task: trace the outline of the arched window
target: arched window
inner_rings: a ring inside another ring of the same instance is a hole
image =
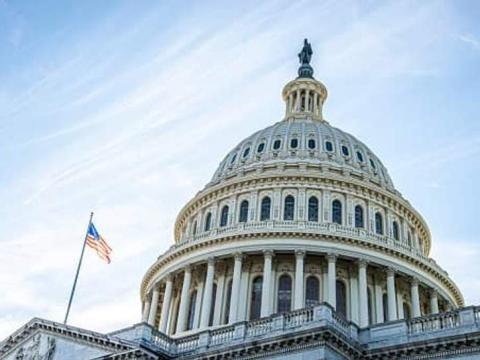
[[[284,204],[284,220],[294,220],[294,216],[295,200],[293,196],[292,195],[288,195],[285,199]]]
[[[347,300],[346,287],[344,282],[337,279],[336,284],[336,312],[344,318],[346,319],[347,317]]]
[[[383,302],[383,322],[387,321],[388,319],[388,297],[386,293],[384,293],[383,296],[382,300]]]
[[[342,205],[340,201],[338,200],[334,200],[332,203],[332,222],[338,224],[342,225]]]
[[[225,227],[228,223],[228,216],[229,208],[226,204],[225,206],[223,206],[221,213],[220,225],[221,227]]]
[[[298,146],[298,139],[296,138],[292,138],[294,139],[291,139],[290,143],[290,147],[293,149],[296,149]]]
[[[265,147],[265,142],[264,144],[263,142],[259,144],[257,148],[257,153],[262,153]]]
[[[250,307],[250,319],[252,320],[259,319],[261,315],[262,288],[263,283],[263,279],[260,275],[254,279],[254,280],[252,284],[252,289]]]
[[[375,162],[371,159],[369,160],[370,162],[370,164],[373,169],[376,170],[376,166]]]
[[[403,305],[404,320],[405,319],[409,319],[411,318],[411,314],[409,305],[408,304],[404,302]]]
[[[407,241],[409,246],[412,246],[412,236],[410,231],[408,231],[407,237]]]
[[[239,222],[247,222],[248,220],[248,213],[249,203],[247,200],[243,200],[241,203],[240,208],[239,218]]]
[[[212,216],[210,212],[209,212],[206,217],[205,224],[205,231],[209,231],[211,228],[211,220]]]
[[[398,241],[399,239],[399,226],[397,222],[395,220],[392,225],[392,230],[394,239]]]
[[[316,148],[316,143],[315,139],[309,139],[308,142],[308,147],[311,151],[312,150]]]
[[[325,144],[326,151],[331,152],[333,152],[333,146],[332,142],[328,141],[326,141]]]
[[[249,155],[250,151],[250,147],[247,147],[244,151],[242,157],[245,158]]]
[[[364,214],[362,206],[358,205],[356,205],[355,208],[355,227],[358,228],[363,228],[364,226]]]
[[[288,312],[291,310],[292,286],[292,281],[290,276],[284,274],[284,275],[280,276],[279,280],[278,289],[278,296],[277,313]]]
[[[347,157],[349,156],[349,150],[347,146],[343,145],[342,144],[341,151],[342,149],[342,154]]]
[[[212,290],[211,306],[210,309],[209,323],[209,326],[212,326],[213,324],[214,315],[215,311],[215,306],[216,298],[217,286],[214,282]]]
[[[195,313],[196,303],[197,296],[197,292],[196,290],[192,292],[190,296],[190,302],[189,309],[187,326],[187,330],[191,330],[193,329]]]
[[[270,219],[271,207],[271,201],[270,197],[264,197],[261,202],[261,209],[260,220],[263,221],[268,220]]]
[[[309,276],[306,281],[306,292],[305,301],[306,307],[311,307],[316,305],[319,304],[319,294],[320,286],[318,278],[314,276]]]
[[[363,163],[364,161],[364,159],[362,153],[359,151],[357,151],[357,157],[358,161]]]
[[[228,324],[229,320],[229,316],[231,300],[232,292],[232,280],[230,280],[227,285],[226,299],[225,306],[225,324]]]
[[[319,205],[318,198],[314,196],[313,196],[309,198],[308,205],[308,221],[318,222],[318,215]]]
[[[375,214],[375,226],[376,234],[383,235],[384,233],[383,219],[382,215],[378,212],[376,213]]]
[[[273,144],[273,149],[276,150],[280,149],[281,145],[281,140],[275,140]]]
[[[193,235],[196,235],[197,231],[197,221],[195,221],[193,225],[192,232]]]

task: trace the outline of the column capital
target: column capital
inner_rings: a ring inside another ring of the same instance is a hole
[[[367,267],[369,262],[365,259],[361,258],[357,260],[358,267],[361,268],[365,268]]]
[[[434,288],[431,288],[429,292],[431,297],[436,296],[438,297],[438,293],[439,293],[438,289]]]
[[[234,260],[237,261],[244,261],[242,260],[246,257],[245,256],[244,254],[240,252],[236,252],[235,254],[234,252]]]
[[[332,262],[336,262],[337,256],[337,255],[333,253],[328,253],[330,254],[326,254],[328,255],[326,256],[329,263]]]
[[[213,257],[209,257],[207,260],[207,264],[210,266],[215,264],[215,258]]]
[[[396,272],[394,268],[388,267],[386,271],[387,276],[394,276]]]
[[[268,258],[266,257],[268,257],[272,258],[274,255],[274,251],[272,250],[263,250],[264,257]]]
[[[173,275],[174,274],[170,273],[166,275],[164,279],[165,279],[165,282],[169,282],[173,281]]]
[[[192,266],[193,265],[189,264],[185,266],[184,269],[185,273],[193,271],[192,270]]]
[[[296,251],[295,249],[295,254],[296,258],[304,258],[304,257],[306,254],[307,253],[303,250],[297,249]]]
[[[414,277],[412,277],[411,276],[410,281],[411,286],[417,286],[419,285],[419,281],[418,278]]]

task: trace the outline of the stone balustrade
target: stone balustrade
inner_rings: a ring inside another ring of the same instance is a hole
[[[360,329],[354,324],[344,319],[336,313],[330,305],[324,303],[314,307],[296,310],[286,313],[278,314],[248,322],[241,322],[176,338],[171,338],[144,324],[137,325],[138,329],[145,330],[132,332],[137,335],[141,333],[143,338],[149,338],[149,343],[167,354],[174,355],[183,355],[212,350],[218,351],[233,345],[254,341],[261,341],[287,334],[308,330],[314,333],[318,331],[330,329],[359,348],[366,345],[370,349],[382,347],[387,343],[391,345],[400,345],[413,340],[420,341],[433,337],[466,334],[473,331],[480,331],[480,307],[468,307],[442,313],[405,320],[393,321]],[[123,337],[121,332],[117,332],[114,336]],[[134,340],[133,336],[129,336],[129,340]]]

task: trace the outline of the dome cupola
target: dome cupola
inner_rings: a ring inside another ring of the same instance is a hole
[[[327,96],[327,88],[319,81],[313,78],[314,71],[310,64],[312,54],[313,54],[310,43],[305,38],[303,49],[298,55],[300,63],[301,64],[298,70],[298,78],[288,83],[284,88],[281,95],[286,103],[286,117],[301,118],[309,117],[314,120],[324,121],[322,114],[322,108]]]

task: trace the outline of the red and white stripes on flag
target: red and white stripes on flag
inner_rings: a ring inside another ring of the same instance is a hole
[[[98,256],[109,264],[111,261],[110,257],[112,250],[105,240],[100,236],[95,227],[93,223],[91,223],[88,230],[86,240],[86,244],[91,248],[95,250]]]

